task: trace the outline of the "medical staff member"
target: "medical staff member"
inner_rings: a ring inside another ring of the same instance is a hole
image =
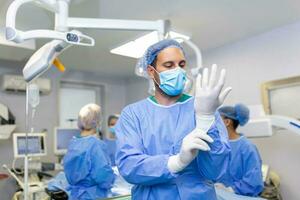
[[[249,141],[246,137],[236,131],[240,125],[243,126],[248,122],[249,118],[249,109],[245,105],[241,104],[237,104],[234,106],[225,106],[220,108],[219,111],[227,128],[230,141],[231,151],[231,159],[228,171],[224,177],[221,181],[226,187],[231,187],[236,194],[244,195],[249,196],[258,196],[262,192],[263,188],[262,173],[261,169],[262,163],[259,153],[255,145]]]
[[[113,166],[115,166],[115,162],[116,144],[115,126],[118,120],[119,116],[120,115],[115,114],[116,115],[110,115],[108,118],[108,131],[106,139],[104,139],[105,144],[106,143],[108,151],[108,155],[110,159],[112,167]]]
[[[117,144],[116,162],[121,175],[130,183],[134,184],[132,195],[132,200],[155,200],[164,199],[180,200],[206,199],[213,200],[217,197],[212,183],[225,173],[229,158],[230,149],[226,129],[219,114],[215,112],[232,88],[228,88],[221,92],[225,81],[225,70],[221,71],[220,79],[217,81],[217,66],[213,65],[210,78],[207,67],[203,72],[203,76],[199,75],[197,79],[197,90],[194,98],[183,93],[186,77],[186,60],[182,46],[174,40],[162,40],[148,48],[138,64],[148,72],[149,78],[153,79],[156,88],[155,95],[128,106],[123,110],[116,126]]]
[[[67,153],[64,157],[64,169],[67,180],[70,185],[69,190],[70,195],[69,200],[88,200],[106,198],[112,186],[114,179],[114,174],[110,165],[109,157],[108,159],[105,145],[98,137],[97,130],[99,128],[101,115],[99,106],[95,104],[88,104],[80,110],[78,118],[78,126],[81,131],[80,137],[74,138],[70,141]]]

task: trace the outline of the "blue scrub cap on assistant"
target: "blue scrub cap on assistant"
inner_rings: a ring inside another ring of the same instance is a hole
[[[248,122],[249,118],[250,111],[249,110],[245,105],[241,104],[237,104],[233,107],[234,106],[224,106],[218,109],[220,115],[224,116],[230,119],[232,119],[238,121],[241,126],[245,125]]]
[[[120,116],[119,114],[112,114],[114,115],[110,115],[108,118],[108,125],[109,125],[112,119],[117,119],[118,120]]]
[[[142,68],[144,72],[145,71],[146,71],[148,65],[149,65],[154,61],[156,57],[160,52],[166,48],[173,47],[175,47],[181,49],[184,54],[183,48],[176,40],[170,39],[164,39],[152,45],[147,49],[142,57],[138,60],[136,68]]]

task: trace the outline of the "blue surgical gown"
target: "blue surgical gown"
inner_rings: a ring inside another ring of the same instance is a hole
[[[107,157],[105,144],[97,138],[93,136],[86,136],[88,137],[73,138],[70,142],[67,153],[64,157],[64,169],[67,180],[70,185],[69,189],[70,195],[70,200],[89,200],[108,197],[107,196],[113,184],[114,178],[114,174],[110,164],[109,158]]]
[[[216,181],[225,173],[229,160],[229,156],[230,148],[228,142],[227,131],[219,114],[216,114],[216,120],[210,129],[208,133],[215,141],[210,145],[211,151],[207,152],[200,152],[195,160],[182,171],[176,174],[171,174],[167,167],[167,163],[170,156],[179,153],[182,141],[182,139],[194,129],[196,125],[195,118],[194,99],[192,97],[183,102],[178,102],[170,106],[159,105],[148,98],[128,106],[124,108],[116,126],[117,142],[116,162],[121,175],[130,183],[134,185],[132,189],[132,200],[155,200],[164,199],[180,200],[207,199],[212,200],[217,199],[213,184]]]
[[[262,172],[261,170],[262,162],[256,146],[250,142],[247,138],[242,135],[236,140],[230,140],[231,152],[231,158],[229,167],[228,171],[222,179],[221,181],[224,185],[232,187],[236,194],[248,196],[258,196],[262,192],[263,188]]]
[[[107,146],[107,150],[109,158],[110,158],[111,164],[113,166],[117,165],[115,163],[116,144],[116,140],[114,139],[115,140],[107,139],[102,140],[104,141]]]

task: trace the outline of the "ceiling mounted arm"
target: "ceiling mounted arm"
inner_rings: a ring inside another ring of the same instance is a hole
[[[40,38],[47,38],[52,39],[63,40],[66,42],[74,42],[67,39],[67,35],[71,33],[65,31],[69,30],[66,26],[66,23],[68,15],[68,10],[69,0],[14,0],[10,5],[7,11],[6,18],[6,26],[5,30],[6,34],[6,40],[13,41],[17,43],[21,43],[27,40],[35,39]],[[21,6],[28,3],[34,3],[38,5],[43,8],[55,13],[55,25],[59,31],[53,30],[38,30],[22,31],[17,29],[15,25],[16,25],[16,17],[17,13]],[[80,38],[82,34],[75,37]],[[86,39],[90,37],[84,36]],[[77,42],[79,45],[81,44]],[[82,44],[85,45],[87,44]]]
[[[168,20],[158,20],[154,21],[144,20],[129,20],[113,19],[109,19],[87,18],[68,18],[67,21],[67,25],[68,27],[77,28],[83,28],[107,30],[119,30],[140,31],[157,31],[160,39],[163,39],[166,34],[169,31],[170,27],[170,21]]]
[[[191,41],[186,39],[182,37],[177,37],[172,39],[182,40],[194,51],[196,58],[196,67],[191,68],[191,74],[192,74],[195,79],[200,72],[201,74],[201,69],[203,68],[202,55],[200,50],[196,44]]]
[[[162,39],[167,32],[170,26],[170,22],[168,20],[146,21],[148,20],[128,20],[108,19],[86,18],[69,18],[69,4],[70,0],[14,0],[10,5],[7,12],[6,19],[6,39],[17,43],[21,43],[27,40],[41,38],[45,38],[63,40],[67,42],[71,42],[66,37],[69,33],[67,32],[69,27],[78,28],[94,28],[98,29],[121,30],[128,30],[151,31],[158,31],[159,37]],[[35,3],[41,7],[55,13],[55,30],[37,30],[23,31],[19,30],[15,27],[16,21],[16,15],[19,8],[26,3]],[[78,38],[87,39],[91,41],[91,38],[82,34],[81,34],[76,37]],[[88,43],[83,44],[78,42],[75,44],[90,46]]]
[[[41,38],[52,39],[61,40],[71,44],[79,45],[84,46],[94,46],[95,42],[94,39],[77,31],[63,32],[56,31],[50,30],[35,30],[23,32],[22,31],[18,31],[15,29],[10,28],[6,28],[6,34],[7,40],[9,40],[13,41],[17,43],[21,43],[27,40]]]
[[[56,0],[14,0],[10,5],[7,11],[6,18],[6,27],[9,27],[15,29],[16,16],[19,9],[22,5],[29,3],[35,3],[40,6],[53,12],[59,12],[59,10],[58,5]]]
[[[25,4],[28,3],[34,2],[34,0],[16,0],[12,2],[9,7],[7,11],[6,18],[6,27],[12,28],[15,29],[15,25],[16,17],[17,12],[20,7]]]
[[[189,40],[187,40],[183,38],[184,42],[192,49],[193,49],[196,56],[196,67],[192,68],[191,71],[192,74],[195,78],[201,71],[201,70],[203,67],[202,55],[200,49],[197,47],[198,46]]]

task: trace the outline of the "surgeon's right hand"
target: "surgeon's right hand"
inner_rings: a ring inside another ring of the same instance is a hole
[[[199,150],[205,151],[209,151],[210,149],[209,145],[206,143],[212,143],[213,139],[207,134],[199,129],[196,129],[186,136],[184,138],[182,142],[181,148],[179,153],[170,157],[168,161],[168,168],[170,172],[175,173],[176,173],[182,170],[193,161],[193,160],[197,155]]]
[[[211,69],[210,76],[208,68],[204,68],[202,76],[200,73],[197,77],[196,84],[195,100],[194,104],[196,115],[196,128],[201,130],[207,132],[213,123],[215,118],[214,114],[219,106],[221,106],[225,99],[232,89],[231,87],[227,87],[223,92],[222,90],[224,86],[225,82],[226,73],[225,69],[221,69],[219,79],[217,75],[218,70],[217,65],[214,64]]]

